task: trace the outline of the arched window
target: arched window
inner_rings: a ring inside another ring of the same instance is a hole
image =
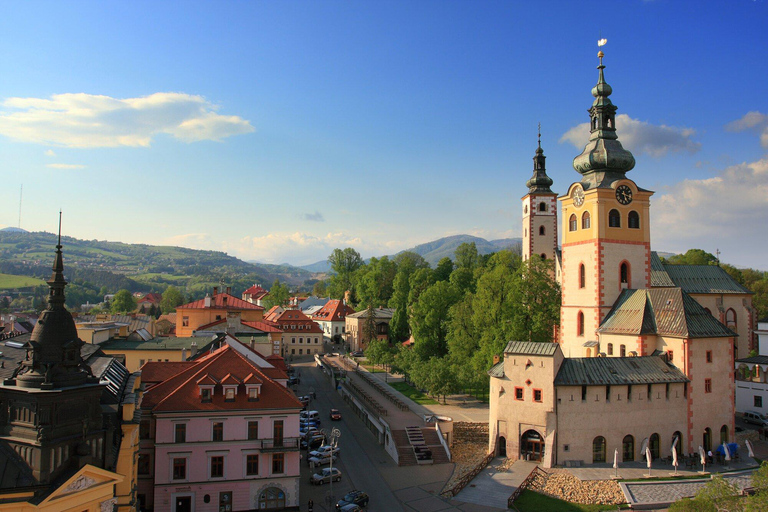
[[[652,459],[658,459],[660,455],[660,437],[658,433],[655,433],[650,436],[649,441],[649,447],[651,454]]]
[[[586,273],[585,266],[584,264],[580,264],[579,271],[579,288],[585,288]]]
[[[577,218],[575,214],[572,214],[569,218],[569,231],[576,231],[577,229]]]
[[[726,312],[726,326],[730,328],[735,330],[737,327],[736,312],[731,308],[729,308]]]
[[[621,219],[619,211],[615,209],[612,209],[609,213],[609,227],[614,227],[618,228],[621,227]]]
[[[640,219],[639,214],[635,211],[630,211],[628,215],[628,227],[632,229],[639,229],[640,227]]]
[[[524,214],[528,214],[528,207],[526,204],[524,207]]]
[[[268,510],[283,509],[286,504],[286,498],[285,494],[280,488],[271,487],[260,493],[258,502],[260,511],[262,509]]]
[[[631,434],[624,437],[622,444],[623,461],[625,462],[634,461],[634,438]]]
[[[728,430],[728,426],[727,425],[723,425],[720,430],[720,444],[728,443],[729,441]]]
[[[624,344],[620,345],[620,357],[626,357],[626,348]]]
[[[712,434],[711,430],[708,426],[704,431],[703,436],[703,447],[706,452],[710,451],[712,448]]]
[[[602,463],[606,461],[606,441],[604,437],[600,436],[593,439],[593,463]]]
[[[577,335],[579,336],[583,336],[584,334],[584,316],[583,312],[579,311],[577,317]]]
[[[543,252],[540,256],[542,260],[546,260],[547,258],[546,254],[544,253]]]
[[[539,208],[538,208],[540,212],[546,212],[547,210],[547,206],[545,202],[541,202],[540,204],[539,202]]]
[[[613,355],[613,345],[612,343],[608,343],[607,346],[607,355]]]
[[[591,225],[591,217],[589,212],[584,212],[582,216],[582,229],[589,229]]]
[[[546,226],[540,226],[539,231],[539,235],[545,235],[546,232],[545,227]]]
[[[620,267],[620,282],[622,285],[626,284],[628,289],[630,286],[630,268],[628,262],[623,262]]]

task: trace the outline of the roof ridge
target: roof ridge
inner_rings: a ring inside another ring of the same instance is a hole
[[[167,393],[164,398],[156,403],[152,408],[155,409],[165,402],[176,392],[183,386],[190,382],[194,378],[207,368],[224,353],[229,346],[223,347],[224,350],[220,349],[211,354],[217,357],[205,358],[199,361],[200,369],[196,371],[194,366],[184,371],[193,371],[189,378],[182,382],[171,391]],[[182,372],[165,382],[169,382],[177,377],[182,375],[185,372]],[[164,382],[153,388],[156,389],[166,383]]]

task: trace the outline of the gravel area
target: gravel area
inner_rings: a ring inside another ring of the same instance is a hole
[[[545,476],[539,474],[528,489],[556,498],[571,502],[583,504],[618,504],[625,503],[626,499],[618,483],[611,480],[603,480],[581,481],[565,470],[553,469]]]
[[[488,454],[488,423],[454,422],[453,443],[451,447],[452,462],[456,464],[451,477],[444,487],[444,490],[451,489],[462,478],[473,470]]]

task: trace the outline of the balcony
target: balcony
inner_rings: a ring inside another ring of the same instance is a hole
[[[299,449],[299,438],[284,438],[280,439],[268,439],[256,440],[257,447],[260,447],[263,452],[276,452],[293,451]]]

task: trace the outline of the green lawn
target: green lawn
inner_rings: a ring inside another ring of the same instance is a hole
[[[26,276],[20,276],[0,273],[0,289],[11,289],[31,287],[47,284],[45,282],[39,279]]]
[[[567,502],[540,494],[533,491],[525,490],[514,503],[514,507],[520,512],[586,512],[613,511],[617,510],[617,505],[587,505]],[[627,508],[625,504],[620,508]]]
[[[390,383],[389,385],[409,398],[418,404],[427,405],[438,404],[438,402],[428,397],[410,385],[404,382],[397,382],[395,383]]]

